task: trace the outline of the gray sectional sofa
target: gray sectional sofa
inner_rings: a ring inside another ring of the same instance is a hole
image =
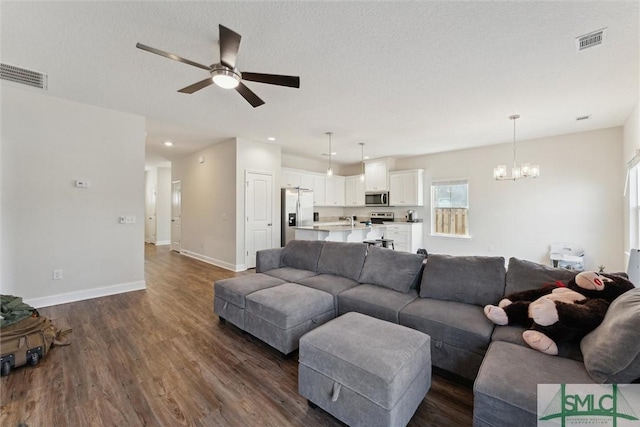
[[[484,316],[483,306],[497,302],[505,295],[522,290],[537,288],[546,283],[570,280],[575,273],[513,258],[506,269],[503,257],[429,255],[428,262],[420,255],[367,246],[363,244],[293,240],[283,248],[258,251],[256,274],[218,281],[214,285],[214,311],[220,318],[254,335],[285,354],[294,351],[301,335],[339,315],[354,311],[418,330],[431,336],[431,357],[433,366],[474,381],[474,426],[536,425],[537,384],[632,382],[640,377],[640,288],[629,291],[612,304],[602,325],[578,343],[561,346],[559,356],[548,356],[529,348],[520,337],[524,327],[496,326]],[[276,308],[277,313],[261,308],[261,304]],[[284,295],[296,293],[300,296],[285,299]],[[282,310],[287,311],[288,320],[282,320]]]

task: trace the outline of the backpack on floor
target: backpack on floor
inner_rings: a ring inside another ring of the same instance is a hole
[[[22,302],[22,298],[2,295],[2,312],[0,322],[0,374],[4,376],[9,374],[12,369],[28,364],[34,366],[38,364],[42,358],[46,356],[53,345],[69,345],[69,341],[62,340],[63,336],[69,333],[71,329],[61,330],[54,326],[49,319],[39,316],[38,311]]]

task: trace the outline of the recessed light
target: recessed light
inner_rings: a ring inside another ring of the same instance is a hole
[[[331,152],[331,154],[329,155],[333,156],[337,155],[337,152]],[[322,156],[327,156],[328,158],[329,154],[327,153],[322,153]]]
[[[364,158],[365,160],[370,158],[370,156],[364,156]]]
[[[171,141],[166,141],[165,140],[164,145],[169,147],[174,145],[173,144]]]
[[[268,137],[267,139],[270,141],[274,141],[277,139],[274,137]]]

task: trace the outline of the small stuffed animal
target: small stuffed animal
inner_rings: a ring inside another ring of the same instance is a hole
[[[485,306],[484,311],[487,318],[497,325],[512,325],[517,324],[531,327],[522,334],[525,342],[534,349],[549,355],[558,355],[557,343],[566,341],[579,340],[601,323],[611,302],[626,291],[634,288],[634,284],[622,276],[589,271],[577,274],[566,286],[560,282],[543,288],[515,293],[507,296],[499,302],[498,306],[490,305]]]

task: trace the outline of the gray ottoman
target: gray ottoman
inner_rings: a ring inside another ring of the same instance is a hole
[[[409,421],[430,388],[431,378],[430,337],[419,331],[354,312],[349,312],[304,335],[300,340],[299,361],[299,394],[350,426],[405,426]]]
[[[287,283],[283,280],[260,273],[220,280],[214,283],[214,313],[218,315],[221,319],[228,321],[244,331],[245,328],[245,314],[246,296],[254,292]]]
[[[292,283],[286,283],[281,285],[262,290],[249,294],[246,298],[245,323],[245,330],[286,355],[292,352],[298,348],[300,337],[309,331],[321,325],[335,317],[334,299],[330,293]]]

